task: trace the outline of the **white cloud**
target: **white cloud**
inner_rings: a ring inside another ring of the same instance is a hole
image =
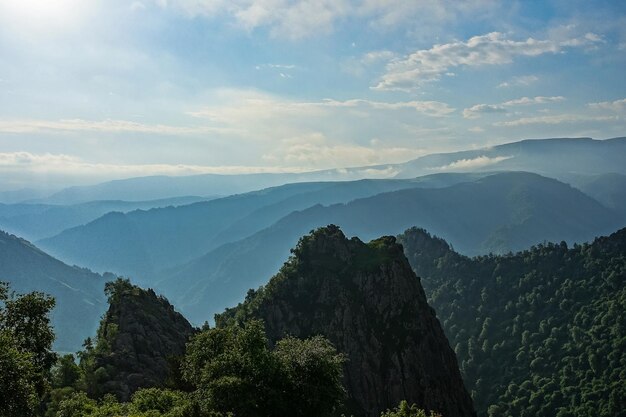
[[[303,167],[269,166],[207,166],[183,164],[117,164],[90,162],[74,156],[65,154],[53,154],[49,153],[37,154],[26,152],[11,152],[7,153],[0,153],[0,173],[7,175],[19,174],[20,176],[41,175],[51,180],[57,177],[67,178],[65,177],[80,178],[81,182],[87,182],[93,179],[110,179],[152,175],[188,175],[212,173],[217,174],[277,173],[282,172],[304,172]]]
[[[455,109],[442,102],[428,101],[409,101],[389,102],[361,99],[338,100],[330,99],[315,101],[297,101],[257,91],[243,90],[223,90],[216,93],[216,103],[187,114],[207,120],[213,126],[243,130],[242,137],[252,146],[257,147],[264,160],[271,165],[306,166],[312,169],[321,169],[405,161],[423,151],[417,147],[424,143],[422,137],[430,139],[439,132],[433,133]]]
[[[374,110],[396,111],[409,109],[429,117],[439,117],[447,115],[456,110],[444,102],[429,101],[384,102],[361,99],[338,100],[330,99],[314,102],[303,102],[288,100],[259,92],[233,91],[225,90],[223,94],[227,97],[227,103],[206,108],[188,113],[195,117],[206,118],[212,121],[237,126],[247,121],[270,120],[277,124],[290,122],[289,117],[319,117],[336,115],[336,109],[341,109],[370,112]]]
[[[481,168],[492,165],[494,165],[505,160],[511,159],[513,156],[504,156],[490,157],[483,155],[478,157],[470,159],[462,159],[458,160],[446,165],[434,168],[432,170],[443,171],[447,171],[470,170]]]
[[[527,75],[523,76],[517,76],[508,81],[500,83],[498,86],[500,88],[507,88],[517,86],[528,86],[538,81],[539,77],[532,75]]]
[[[507,101],[501,104],[504,106],[533,105],[538,104],[542,104],[558,102],[564,101],[566,99],[562,96],[537,96],[535,97],[524,97],[517,99]]]
[[[365,74],[366,70],[373,66],[384,64],[397,56],[394,52],[387,50],[376,50],[365,53],[358,57],[350,57],[340,64],[343,72],[359,77]]]
[[[376,51],[371,51],[366,53],[360,58],[360,62],[365,65],[370,65],[382,61],[386,61],[390,60],[396,56],[394,52],[387,50],[378,50]]]
[[[469,119],[475,119],[484,114],[503,113],[507,113],[507,107],[521,106],[542,104],[565,101],[565,98],[561,96],[537,96],[535,97],[524,97],[517,99],[511,100],[498,104],[478,104],[463,110],[463,117]]]
[[[469,119],[474,119],[479,117],[483,114],[506,113],[507,111],[503,106],[499,105],[482,104],[478,104],[463,110],[463,117]]]
[[[460,41],[434,46],[430,49],[419,50],[402,59],[392,60],[387,66],[387,70],[378,83],[374,88],[381,90],[394,90],[409,91],[414,90],[422,84],[439,80],[443,74],[456,67],[475,67],[489,65],[511,64],[516,56],[538,56],[543,54],[560,52],[565,48],[593,44],[594,36],[586,36],[582,38],[554,41],[549,39],[541,40],[531,38],[521,41],[508,40],[503,33],[493,32],[485,35],[475,36],[464,42]]]
[[[494,126],[514,127],[541,124],[552,125],[572,123],[591,122],[597,122],[616,121],[620,118],[616,116],[590,116],[570,114],[559,114],[561,115],[548,116],[526,117],[514,120],[494,123]]]
[[[44,120],[34,120],[0,120],[0,132],[7,133],[85,132],[112,133],[138,133],[168,135],[193,135],[211,133],[224,133],[233,132],[233,129],[228,129],[206,126],[175,126],[159,124],[152,125],[123,120],[116,120],[108,119],[101,121],[93,121],[78,119],[64,119],[56,121]]]
[[[622,112],[626,110],[626,98],[618,100],[592,103],[587,104],[589,107],[595,109],[610,110],[616,112]]]
[[[330,140],[320,132],[284,140],[280,146],[263,155],[263,159],[273,164],[296,166],[313,166],[321,168],[330,168],[340,166],[365,166],[385,163],[404,162],[424,154],[423,150],[411,148],[397,147],[373,147],[354,144],[338,144]],[[390,176],[394,174],[384,170],[376,170],[368,173],[380,176]]]
[[[315,105],[333,107],[343,107],[347,108],[362,107],[370,107],[379,110],[391,110],[410,109],[428,116],[439,117],[448,115],[456,110],[445,103],[434,101],[418,101],[396,102],[383,102],[359,99],[354,99],[343,101],[339,101],[328,99],[318,103],[309,103]]]
[[[418,28],[447,22],[460,16],[469,16],[479,12],[493,10],[499,3],[495,0],[415,0],[411,1],[399,0],[215,0],[154,0],[159,6],[176,10],[190,17],[220,18],[226,16],[235,21],[236,25],[249,31],[266,27],[274,37],[297,39],[332,32],[337,22],[348,18],[361,18],[378,28],[395,28],[398,24],[410,21]]]

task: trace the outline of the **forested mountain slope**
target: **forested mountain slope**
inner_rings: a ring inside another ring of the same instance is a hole
[[[626,213],[626,175],[622,174],[610,173],[596,176],[576,176],[571,179],[570,183],[598,201],[607,207],[620,211],[622,213]]]
[[[626,281],[626,228],[606,237],[598,238],[593,243],[568,247],[565,243],[540,245],[516,254],[469,258],[454,252],[446,242],[414,227],[399,237],[410,263],[423,284],[430,303],[434,308],[457,355],[465,382],[473,397],[480,416],[554,417],[584,417],[591,416],[618,417],[626,415]]]
[[[52,322],[57,331],[57,337],[54,348],[61,351],[75,351],[80,347],[85,337],[95,332],[100,317],[106,307],[106,300],[102,294],[105,278],[88,270],[69,266],[51,257],[28,242],[15,236],[0,231],[0,281],[9,282],[12,289],[20,293],[39,291],[53,296],[56,300],[56,306],[52,313]]]

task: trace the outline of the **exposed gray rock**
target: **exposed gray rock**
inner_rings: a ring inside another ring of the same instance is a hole
[[[395,406],[404,399],[422,408],[439,412],[446,417],[475,416],[472,401],[463,384],[454,352],[450,347],[432,308],[428,305],[421,285],[404,256],[402,248],[393,237],[384,237],[366,244],[355,238],[348,240],[338,228],[333,225],[320,229],[301,239],[291,258],[265,288],[250,293],[244,303],[216,317],[217,325],[252,318],[264,319],[269,339],[275,341],[289,335],[304,338],[319,334],[328,338],[347,358],[344,377],[348,395],[346,411],[358,416],[379,416],[380,412]]]

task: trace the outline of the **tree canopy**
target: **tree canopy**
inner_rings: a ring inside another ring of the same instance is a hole
[[[7,283],[0,282],[0,394],[0,417],[27,417],[35,415],[49,387],[50,370],[56,359],[55,353],[51,350],[54,339],[54,333],[50,324],[49,314],[55,305],[54,299],[44,294],[36,292],[25,294],[14,294]]]

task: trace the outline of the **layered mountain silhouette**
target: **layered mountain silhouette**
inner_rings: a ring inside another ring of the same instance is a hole
[[[626,156],[626,138],[596,140],[589,138],[562,138],[527,140],[475,150],[427,155],[404,163],[362,167],[335,169],[303,173],[226,175],[208,174],[178,177],[156,176],[117,180],[89,186],[70,187],[38,200],[43,203],[72,204],[97,200],[126,200],[131,201],[159,199],[189,195],[229,195],[298,182],[327,181],[343,181],[370,178],[410,178],[442,172],[530,171],[561,179],[568,175],[598,175],[608,173],[626,174],[623,161]],[[19,192],[6,193],[5,201],[19,202]],[[24,197],[34,193],[23,192]]]
[[[32,241],[38,240],[56,235],[67,229],[88,223],[110,212],[128,212],[136,210],[147,210],[153,208],[184,205],[211,199],[191,196],[160,200],[132,202],[126,201],[95,201],[71,205],[57,205],[32,203],[10,204],[0,204],[0,229]]]
[[[223,245],[184,265],[165,271],[157,286],[174,301],[192,321],[201,322],[207,317],[239,299],[241,293],[247,288],[261,285],[264,276],[269,276],[278,268],[300,236],[324,224],[338,224],[346,233],[368,239],[385,234],[398,234],[413,226],[423,227],[445,238],[461,253],[472,255],[492,252],[501,253],[519,250],[544,241],[584,242],[623,226],[626,219],[570,186],[549,178],[527,173],[502,173],[448,187],[432,189],[416,188],[391,192],[326,207],[319,205],[286,216],[271,226],[239,241]]]
[[[526,140],[475,150],[428,155],[400,165],[398,169],[397,178],[408,178],[429,173],[434,171],[455,172],[472,171],[476,172],[493,171],[524,171],[533,172],[558,179],[562,179],[569,175],[599,175],[607,173],[615,173],[626,174],[623,159],[626,155],[626,137],[604,140],[596,140],[589,138],[567,138]]]
[[[439,174],[410,180],[362,180],[353,182],[292,184],[190,205],[126,213],[111,213],[84,226],[70,229],[52,238],[37,242],[42,248],[68,262],[87,266],[98,271],[110,270],[142,280],[149,280],[156,271],[192,260],[223,244],[236,241],[269,226],[281,218],[296,210],[302,210],[317,204],[331,204],[344,202],[385,192],[416,187],[439,187],[473,179],[475,175],[455,174]]]

